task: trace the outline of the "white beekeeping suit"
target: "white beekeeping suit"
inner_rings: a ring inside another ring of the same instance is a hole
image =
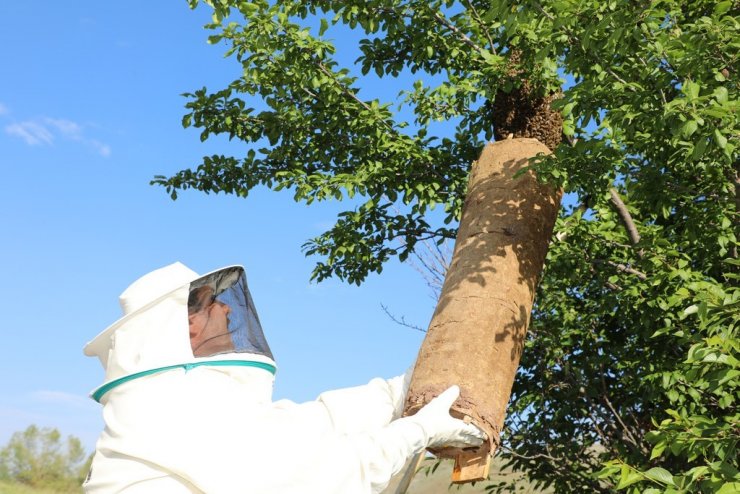
[[[105,382],[91,394],[103,407],[105,427],[98,441],[92,466],[84,487],[87,493],[181,493],[360,494],[380,492],[410,456],[428,447],[445,444],[479,445],[483,436],[478,429],[449,416],[449,408],[459,391],[452,387],[412,417],[398,418],[404,400],[404,376],[388,380],[374,379],[367,385],[324,393],[316,401],[300,404],[285,401],[271,402],[273,379],[276,368],[248,290],[243,268],[232,266],[201,276],[177,262],[143,276],[124,291],[120,298],[124,316],[85,346],[85,354],[98,357],[106,371]]]

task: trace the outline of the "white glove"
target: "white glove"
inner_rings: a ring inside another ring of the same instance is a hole
[[[478,427],[455,418],[450,415],[450,408],[460,393],[459,387],[455,385],[450,387],[419,410],[415,415],[406,418],[422,428],[426,438],[426,447],[462,447],[480,446],[487,437]]]
[[[402,414],[404,408],[406,395],[409,387],[414,367],[413,365],[402,375],[386,380],[388,387],[393,408],[393,419],[398,419]]]
[[[390,476],[400,471],[409,458],[429,447],[449,446],[454,447],[473,447],[481,445],[486,438],[485,434],[475,426],[452,417],[448,411],[460,393],[458,386],[452,386],[418,411],[415,415],[398,419],[379,429],[355,436],[354,440],[365,464],[364,470],[371,479],[371,483],[375,486],[371,492],[382,492]]]

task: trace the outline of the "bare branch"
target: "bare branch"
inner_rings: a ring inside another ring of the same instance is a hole
[[[424,279],[428,287],[430,288],[435,299],[439,298],[448,268],[451,257],[451,253],[448,247],[444,253],[437,242],[427,239],[422,242],[423,248],[421,253],[416,247],[413,253],[415,257],[421,265],[416,264],[416,262],[411,260],[407,261]],[[443,245],[448,246],[447,240]]]
[[[301,90],[305,92],[307,94],[314,99],[318,99],[318,95],[305,87],[302,87]]]
[[[381,304],[381,307],[388,317],[394,322],[402,326],[422,332],[426,332],[426,330],[420,327],[407,322],[403,316],[399,319],[394,316],[388,309],[385,305]]]
[[[605,374],[603,365],[600,365],[601,375],[601,382],[602,392],[601,397],[604,402],[622,428],[628,442],[645,454],[649,453],[649,452],[642,442],[637,439],[632,433],[632,430],[624,422],[621,417],[612,404],[608,397],[608,389],[606,381],[604,377]]]
[[[645,454],[649,454],[649,450],[633,435],[631,430],[623,421],[619,413],[617,412],[608,398],[605,392],[601,395],[603,400],[615,418],[622,428],[622,429],[627,436],[629,442]]]
[[[546,454],[540,453],[533,455],[523,455],[516,452],[512,449],[502,444],[498,447],[503,451],[505,451],[512,456],[519,459],[531,460],[542,459],[547,460],[553,463],[564,462],[563,458],[556,458],[552,456]]]
[[[620,263],[615,263],[611,261],[608,261],[608,264],[616,268],[620,271],[635,275],[636,276],[643,281],[647,279],[647,275],[640,271]]]
[[[617,269],[619,271],[634,275],[644,282],[648,277],[646,274],[627,265],[608,260],[594,259],[592,263],[606,264]]]
[[[632,245],[636,245],[640,240],[640,236],[635,224],[626,206],[619,195],[615,188],[611,188],[610,193],[611,201],[614,205],[627,230]]]

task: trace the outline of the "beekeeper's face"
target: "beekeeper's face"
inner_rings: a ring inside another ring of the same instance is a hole
[[[227,349],[233,349],[233,345],[228,327],[230,308],[227,304],[215,300],[213,288],[207,286],[203,286],[194,291],[189,302],[189,330],[191,345],[194,356],[199,357],[213,355],[215,347],[221,352]]]

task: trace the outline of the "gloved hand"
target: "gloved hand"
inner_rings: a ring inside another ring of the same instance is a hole
[[[425,441],[424,447],[468,447],[481,445],[486,438],[486,434],[477,427],[455,418],[450,415],[450,408],[461,392],[458,386],[452,386],[432,400],[414,415],[400,420],[406,420],[420,427],[424,433]]]
[[[384,427],[356,435],[353,439],[365,463],[364,472],[371,478],[370,483],[374,486],[372,492],[380,492],[384,489],[388,479],[387,472],[398,473],[409,458],[429,447],[435,448],[444,446],[459,447],[473,447],[481,445],[486,438],[485,434],[475,426],[450,416],[450,408],[459,395],[460,391],[458,386],[452,386],[422,408],[414,415],[394,420]]]
[[[413,364],[403,375],[397,376],[387,380],[387,383],[391,401],[393,408],[393,420],[401,417],[404,408],[406,395],[409,387],[414,367]]]

